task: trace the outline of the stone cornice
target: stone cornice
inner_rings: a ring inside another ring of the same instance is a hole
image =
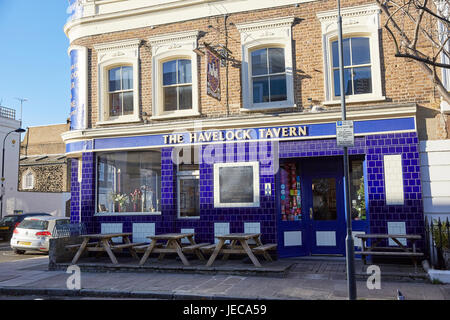
[[[174,33],[159,35],[148,38],[149,43],[153,46],[182,41],[196,41],[199,35],[199,31],[197,30],[194,30],[190,31],[186,31]]]
[[[129,39],[127,40],[123,40],[105,43],[94,45],[94,49],[99,52],[104,51],[109,51],[121,49],[137,49],[139,46],[142,40],[140,39]]]
[[[367,16],[375,14],[379,14],[381,11],[377,4],[371,4],[369,5],[364,5],[352,7],[344,8],[341,9],[341,15],[343,19],[362,16]],[[328,21],[337,19],[337,9],[327,11],[323,12],[316,13],[317,18],[323,23]]]
[[[260,20],[252,22],[236,24],[237,29],[242,33],[243,32],[252,32],[260,30],[279,28],[284,28],[291,27],[294,21],[294,17],[285,17],[281,18],[269,19],[264,20]]]

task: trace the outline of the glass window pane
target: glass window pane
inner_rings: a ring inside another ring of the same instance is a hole
[[[336,199],[336,182],[335,178],[322,178],[320,179],[313,179],[312,182],[313,204],[313,220],[336,220],[337,216]]]
[[[167,62],[163,63],[163,85],[172,85],[177,83],[176,76],[176,68],[177,60]]]
[[[284,49],[282,48],[269,48],[269,73],[278,73],[285,72],[285,62]]]
[[[334,41],[332,44],[332,62],[333,68],[339,68],[339,56],[338,45],[338,41]],[[343,42],[344,65],[345,66],[349,66],[350,64],[350,48],[349,39],[344,39]]]
[[[191,109],[192,107],[192,86],[180,86],[179,88],[178,86],[179,94],[179,109],[182,110]]]
[[[164,88],[164,111],[172,111],[177,110],[177,88],[175,87],[166,87],[168,88]]]
[[[99,162],[104,163],[112,175],[112,179],[102,180],[104,181],[97,180],[97,188],[98,210],[109,212],[151,212],[160,211],[161,185],[161,160],[160,153],[155,151],[148,151],[144,152],[120,152],[103,154],[99,154]]]
[[[129,66],[125,66],[127,67],[122,67],[122,90],[128,90],[133,89],[133,68]]]
[[[347,95],[351,95],[352,93],[352,84],[351,69],[344,69],[344,76],[345,94]],[[339,69],[335,70],[334,70],[333,74],[334,80],[334,84],[335,96],[340,96],[340,88]]]
[[[343,40],[343,52],[344,62],[344,66],[349,66],[351,65],[350,52],[350,39],[348,38]]]
[[[191,68],[191,61],[189,60],[178,60],[178,82],[179,84],[184,83],[191,83],[192,81]]]
[[[199,179],[189,178],[191,179],[179,179],[180,185],[179,199],[180,203],[180,217],[188,217],[199,216]]]
[[[365,190],[364,187],[364,179],[363,160],[352,160],[350,166],[350,189],[352,208],[352,220],[365,220],[366,218]]]
[[[121,113],[121,94],[119,93],[113,93],[115,94],[110,94],[110,116],[119,116]]]
[[[124,92],[123,95],[123,115],[126,115],[133,114],[133,109],[134,111],[133,104],[133,92]]]
[[[267,57],[267,49],[265,48],[263,49],[256,50],[251,53],[252,74],[253,76],[258,75],[263,75],[268,74]]]
[[[270,77],[270,101],[282,101],[287,100],[286,85],[286,77],[285,75],[281,75],[279,76],[274,76]]]
[[[120,66],[119,68],[116,68],[109,70],[109,89],[110,93],[112,91],[120,90],[121,88],[120,82],[121,78],[120,74],[121,72]]]
[[[369,38],[365,38],[360,37],[356,38],[352,38],[351,40],[352,58],[352,65],[366,64],[370,64],[370,55]]]
[[[256,77],[258,78],[253,78],[253,103],[259,103],[268,102],[270,101],[269,96],[269,78],[267,77]]]
[[[371,68],[369,67],[361,67],[357,68],[353,68],[354,88],[354,94],[359,94],[370,93],[372,92],[371,75]]]

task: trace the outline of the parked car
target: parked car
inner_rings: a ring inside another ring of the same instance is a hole
[[[16,254],[23,254],[27,251],[35,251],[48,252],[49,248],[49,239],[53,237],[54,235],[55,226],[63,224],[70,224],[70,218],[65,218],[49,216],[38,216],[34,217],[30,217],[26,218],[14,229],[12,239],[11,237],[10,245]]]
[[[25,214],[15,215],[7,215],[3,217],[0,221],[0,239],[6,240],[10,240],[12,236],[13,232],[13,231],[18,224],[28,217],[39,216],[51,216],[50,214],[46,213],[23,213]]]

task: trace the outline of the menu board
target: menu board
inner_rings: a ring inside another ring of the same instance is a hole
[[[254,191],[253,166],[230,166],[228,167],[223,167],[219,168],[219,189],[220,203],[254,203]]]

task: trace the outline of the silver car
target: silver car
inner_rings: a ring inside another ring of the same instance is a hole
[[[65,218],[49,216],[37,216],[26,218],[13,230],[13,235],[10,241],[10,245],[16,254],[23,254],[27,251],[35,251],[48,252],[49,248],[49,239],[53,237],[53,232],[56,225],[63,224],[70,224],[70,218]]]

